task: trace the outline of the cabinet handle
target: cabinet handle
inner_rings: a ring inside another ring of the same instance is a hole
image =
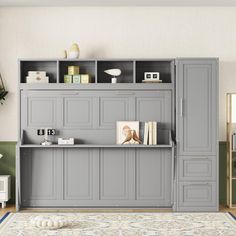
[[[61,94],[63,96],[68,96],[79,95],[79,92],[70,92]]]
[[[192,183],[190,184],[185,184],[185,186],[199,186],[208,185],[212,185],[209,183]]]
[[[206,157],[198,157],[194,158],[186,158],[187,161],[188,159],[191,160],[209,160],[212,158]]]
[[[183,98],[180,98],[180,116],[183,117]]]
[[[135,95],[135,93],[133,92],[117,92],[116,95]]]

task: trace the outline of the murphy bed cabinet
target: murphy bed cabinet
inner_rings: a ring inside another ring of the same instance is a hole
[[[218,205],[218,59],[210,58],[186,59],[99,59],[93,60],[81,59],[77,60],[51,59],[24,59],[19,61],[19,138],[17,147],[16,168],[16,198],[17,210],[30,207],[160,207],[171,208],[175,211],[218,211]],[[158,130],[157,145],[116,145],[116,121],[154,121],[158,122]],[[82,74],[91,74],[91,84],[70,84],[64,83],[64,77],[70,65],[78,65]],[[29,71],[46,71],[49,78],[49,83],[28,84],[25,79]],[[37,135],[37,128],[48,127],[56,129],[56,136],[49,136],[54,145],[46,146],[39,145],[43,138]],[[142,83],[144,72],[160,72],[161,83]],[[116,84],[110,84],[111,78],[103,71],[112,68],[119,68],[123,71]],[[75,137],[75,145],[57,145],[57,137]]]

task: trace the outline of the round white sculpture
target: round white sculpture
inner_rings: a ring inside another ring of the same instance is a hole
[[[116,77],[121,75],[121,70],[119,69],[109,69],[104,71],[105,73],[110,75],[114,77],[111,78],[111,83],[117,83],[117,78]]]
[[[36,216],[31,219],[30,222],[33,226],[43,229],[53,230],[58,229],[64,227],[68,225],[68,222],[64,217],[60,216]]]

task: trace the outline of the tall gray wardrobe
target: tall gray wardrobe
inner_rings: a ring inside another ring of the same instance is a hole
[[[32,207],[162,207],[171,208],[175,211],[218,211],[218,59],[212,58],[181,58],[179,59],[98,59],[94,60],[26,59],[19,60],[19,140],[17,145],[16,172],[16,199],[17,209]],[[116,121],[156,121],[158,125],[157,145],[116,145]],[[70,65],[79,65],[82,74],[90,74],[92,79],[90,84],[65,84],[63,79]],[[28,84],[25,79],[29,71],[46,71],[49,78],[49,84]],[[54,145],[46,146],[39,145],[43,137],[37,135],[37,129],[51,127],[56,130],[56,135],[50,137]],[[119,67],[123,71],[116,84],[110,84],[110,78],[103,70]],[[145,72],[159,72],[162,83],[142,83]],[[75,145],[57,145],[58,137],[75,137]]]

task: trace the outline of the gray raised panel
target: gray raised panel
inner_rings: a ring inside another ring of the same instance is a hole
[[[21,158],[21,169],[22,177],[21,181],[22,185],[22,204],[26,206],[33,200],[55,200],[57,197],[57,172],[56,168],[57,164],[57,157],[55,149],[47,149],[35,148],[33,149],[24,150],[23,154]]]
[[[188,180],[194,181],[198,181],[200,180],[205,181],[209,181],[216,180],[216,157],[214,156],[197,157],[193,156],[195,157],[185,157],[179,158],[179,180],[182,181],[190,181]]]
[[[215,155],[217,151],[216,147],[217,131],[217,117],[216,119],[217,103],[217,64],[216,60],[193,60],[179,60],[177,65],[177,116],[177,133],[178,151],[179,155]]]
[[[215,198],[216,192],[216,183],[214,182],[180,182],[179,185],[179,206],[182,207],[212,207],[216,205],[216,196]],[[200,209],[194,208],[198,211]]]
[[[125,149],[104,149],[106,148],[100,150],[100,199],[103,200],[129,200],[129,190],[130,180],[129,173],[130,175],[129,168],[129,150]]]
[[[85,129],[88,128],[92,128],[93,124],[93,101],[92,97],[80,96],[74,96],[72,97],[68,96],[63,98],[63,125],[66,129],[67,128],[77,127]]]
[[[102,128],[110,128],[114,129],[116,126],[116,122],[118,121],[129,120],[130,115],[129,114],[131,108],[130,105],[130,98],[128,97],[120,96],[113,93],[107,92],[103,93],[105,94],[99,97],[99,127]]]
[[[161,150],[151,149],[147,150],[143,149],[139,149],[141,150],[136,150],[136,189],[136,200],[151,200],[157,204],[155,205],[160,205],[160,203],[166,206],[170,205],[171,191],[171,150]]]
[[[136,100],[135,104],[136,110],[136,120],[141,121],[157,121],[158,123],[158,127],[160,128],[169,129],[171,128],[172,114],[172,106],[171,91],[146,91],[142,92],[136,92]]]
[[[39,127],[52,127],[56,125],[56,120],[57,102],[57,98],[47,93],[44,94],[40,92],[31,92],[28,94],[23,94],[23,99],[22,108],[24,112],[21,113],[22,117],[22,124],[24,128]]]
[[[85,149],[79,150],[74,148],[72,149],[64,149],[64,199],[67,200],[76,199],[85,200],[85,199],[89,200],[93,200],[93,184],[94,186],[93,177],[93,164],[94,166],[93,157],[93,153],[92,149]]]

